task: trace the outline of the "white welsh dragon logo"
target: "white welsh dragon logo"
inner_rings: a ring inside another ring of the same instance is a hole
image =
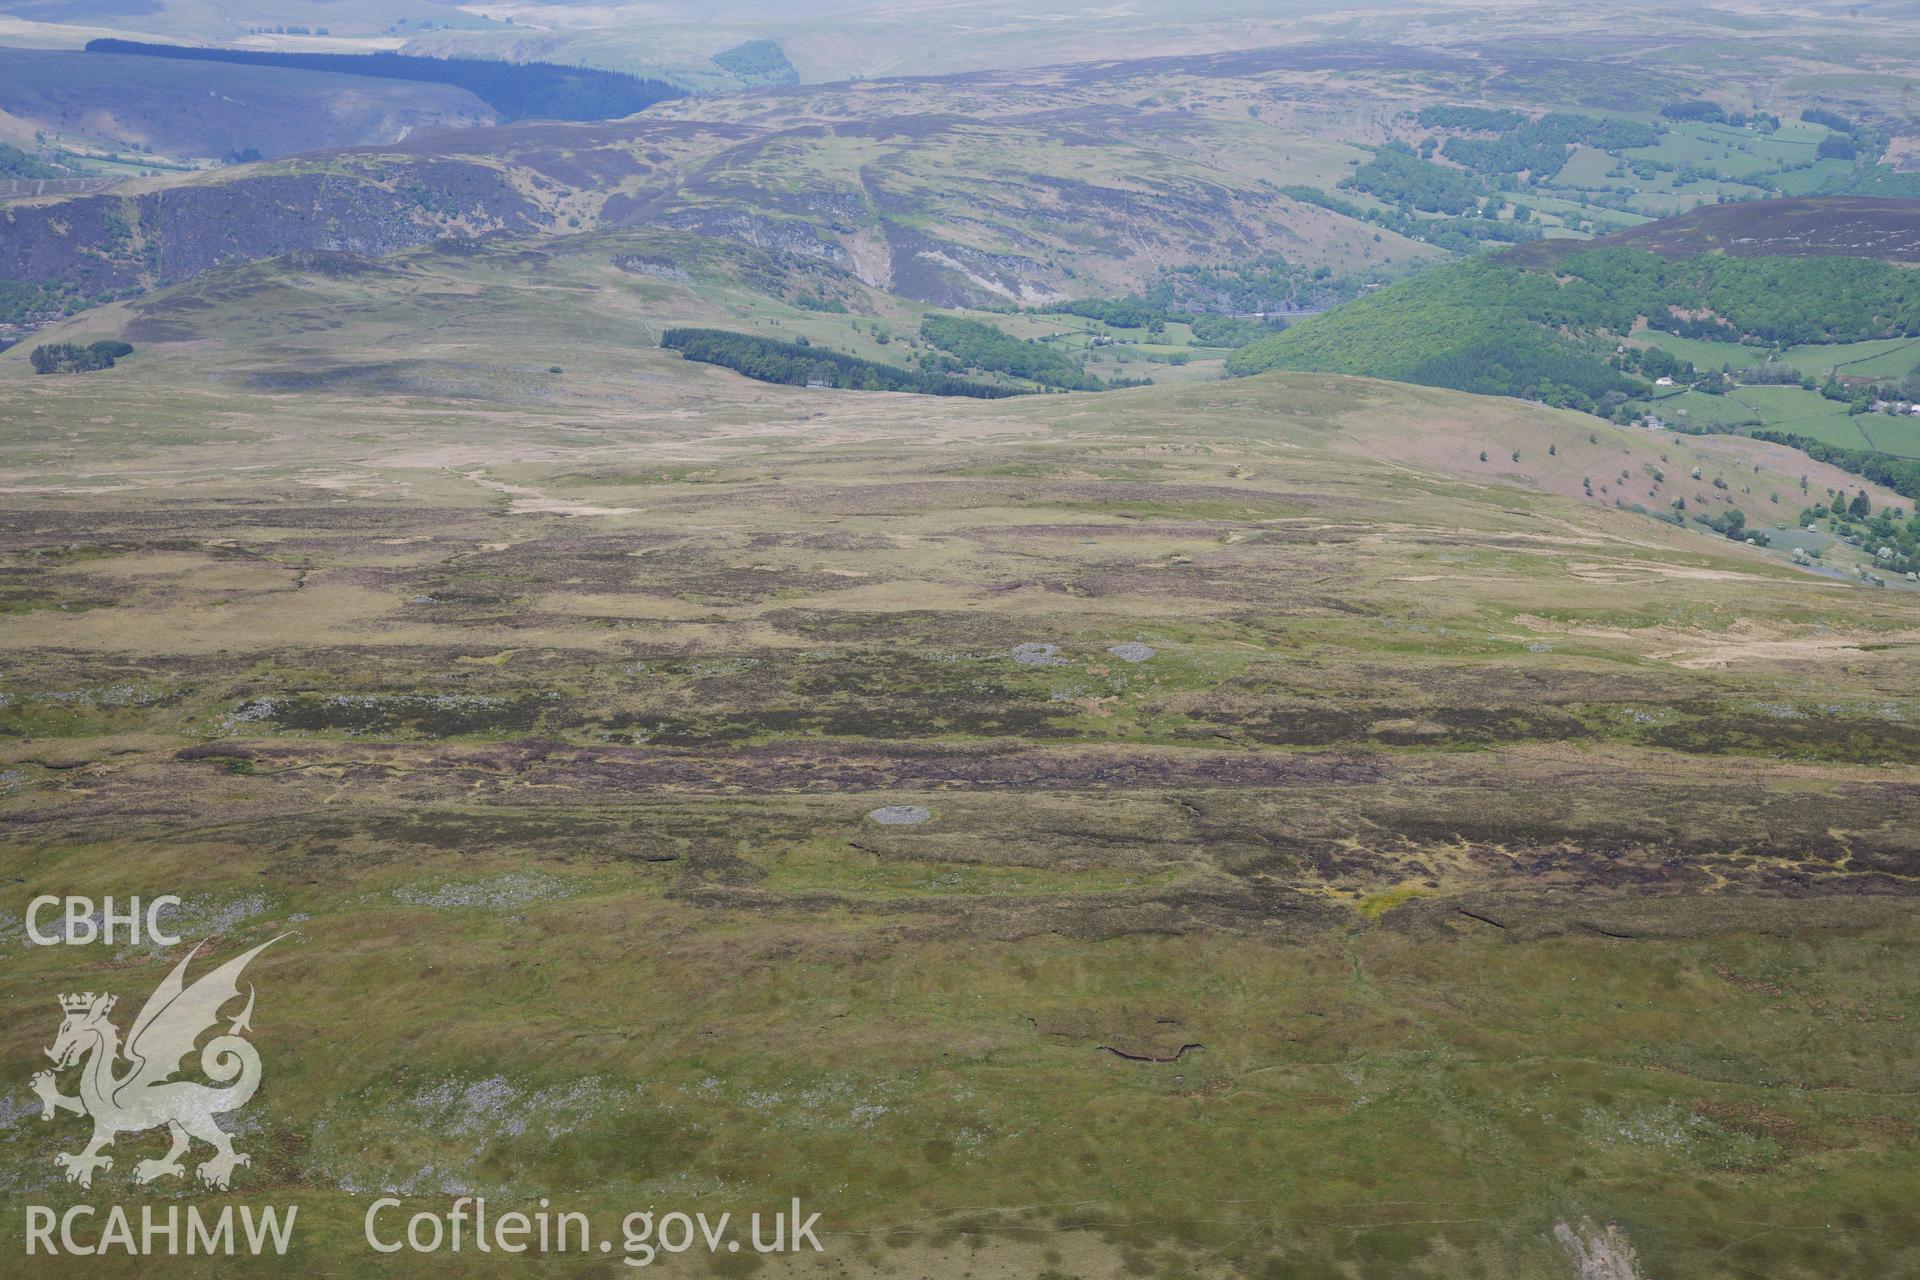
[[[214,1155],[196,1167],[196,1178],[216,1189],[228,1189],[236,1166],[250,1164],[250,1156],[233,1151],[232,1140],[214,1118],[241,1108],[252,1098],[262,1078],[259,1053],[240,1033],[249,1029],[255,995],[249,984],[245,1010],[200,1050],[200,1068],[215,1085],[172,1079],[202,1034],[220,1021],[220,1009],[239,995],[238,980],[246,965],[277,938],[252,949],[187,986],[184,971],[200,949],[198,945],[166,977],[135,1018],[123,1052],[118,1029],[108,1018],[117,998],[92,992],[59,998],[65,1016],[53,1046],[46,1051],[56,1067],[33,1076],[32,1085],[43,1104],[43,1121],[64,1110],[93,1118],[94,1134],[82,1152],[54,1156],[68,1180],[89,1188],[95,1169],[112,1169],[112,1157],[100,1154],[119,1134],[166,1126],[173,1144],[163,1159],[138,1161],[133,1172],[139,1184],[186,1172],[180,1161],[194,1138],[215,1148]],[[54,1074],[82,1061],[78,1097],[60,1094]],[[128,1067],[118,1071],[123,1054]]]

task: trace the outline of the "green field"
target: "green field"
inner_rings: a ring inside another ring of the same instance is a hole
[[[1579,188],[1593,188],[1611,184],[1615,180],[1608,176],[1618,163],[1615,157],[1606,152],[1587,145],[1579,145],[1574,148],[1566,164],[1554,177],[1557,185]]]
[[[1615,156],[1587,147],[1577,148],[1566,166],[1551,179],[1553,188],[1628,194],[1635,212],[1646,217],[1667,217],[1719,199],[1761,199],[1775,190],[1791,195],[1808,194],[1845,175],[1852,167],[1844,161],[1817,160],[1814,152],[1827,130],[1791,122],[1772,134],[1718,124],[1665,122],[1666,131],[1655,146],[1628,149]],[[1649,175],[1637,174],[1630,167],[1637,161],[1663,167]]]
[[[1905,457],[1920,457],[1920,420],[1909,416],[1865,415],[1855,422],[1855,429],[1869,441],[1869,447],[1877,451]]]
[[[1836,159],[1820,159],[1808,167],[1788,169],[1775,176],[1772,181],[1781,194],[1791,196],[1813,194],[1828,189],[1831,184],[1847,176],[1854,168],[1848,162]]]
[[[1695,425],[1712,424],[1733,428],[1755,426],[1802,435],[1831,444],[1910,457],[1920,457],[1920,420],[1883,414],[1851,415],[1846,406],[1796,387],[1743,387],[1720,397],[1691,392],[1661,397],[1650,403],[1662,417],[1680,418]]]
[[[1920,371],[1920,338],[1896,338],[1859,343],[1787,348],[1778,357],[1779,361],[1817,377],[1832,373],[1847,377],[1897,379]]]
[[[1849,448],[1871,450],[1906,457],[1920,457],[1920,419],[1882,414],[1852,415],[1846,405],[1797,386],[1741,385],[1722,397],[1687,391],[1663,393],[1652,400],[1653,409],[1663,416],[1696,425],[1711,424],[1733,428],[1758,425]],[[1761,364],[1768,359],[1820,380],[1830,375],[1895,379],[1914,373],[1920,358],[1920,339],[1900,338],[1857,343],[1790,347],[1770,352],[1761,348],[1683,338],[1667,333],[1643,333],[1639,341],[1691,362],[1703,372],[1729,367],[1736,370]]]
[[[1728,428],[1746,425],[1762,417],[1763,411],[1735,396],[1712,396],[1688,390],[1681,390],[1675,393],[1660,395],[1650,402],[1651,409],[1664,419],[1695,425],[1711,425]]]
[[[1635,346],[1656,347],[1680,359],[1691,363],[1700,371],[1716,371],[1728,367],[1737,370],[1764,364],[1771,353],[1770,347],[1696,339],[1656,330],[1644,330],[1635,337]]]
[[[1721,399],[1727,402],[1724,414],[1758,418],[1761,425],[1853,448],[1869,447],[1859,428],[1860,419],[1849,415],[1846,405],[1827,400],[1816,393],[1796,387],[1751,386],[1740,388],[1723,397],[1709,397],[1692,393],[1682,398],[1682,407],[1694,408],[1699,401]]]
[[[1642,330],[1634,342],[1645,347],[1656,347],[1706,373],[1730,367],[1734,372],[1771,363],[1797,369],[1802,374],[1823,380],[1829,373],[1852,378],[1904,378],[1920,369],[1920,338],[1875,338],[1870,342],[1842,342],[1784,347],[1701,340],[1653,330]]]
[[[1650,159],[1681,168],[1695,167],[1736,181],[1814,162],[1817,145],[1829,132],[1820,127],[1790,124],[1770,135],[1723,125],[1675,123],[1657,146],[1627,152],[1628,159]]]
[[[1848,377],[1899,379],[1920,369],[1920,339],[1903,337],[1852,343],[1822,344],[1778,348],[1695,339],[1648,329],[1637,336],[1636,345],[1656,346],[1706,372],[1729,368],[1735,371],[1768,363],[1780,364],[1821,380],[1831,373]]]

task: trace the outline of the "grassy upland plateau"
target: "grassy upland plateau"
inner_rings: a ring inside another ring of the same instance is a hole
[[[19,349],[0,359],[0,1205],[124,1197],[151,1137],[125,1137],[92,1193],[62,1183],[50,1157],[75,1145],[74,1121],[42,1125],[26,1085],[60,1016],[52,993],[93,985],[137,1002],[174,955],[25,946],[20,916],[35,893],[181,893],[184,931],[226,955],[291,930],[249,970],[266,1081],[239,1141],[255,1157],[230,1198],[302,1205],[295,1275],[505,1274],[494,1258],[369,1254],[359,1218],[382,1190],[423,1208],[479,1192],[498,1210],[548,1197],[608,1220],[635,1208],[820,1210],[826,1250],[763,1276],[1574,1278],[1570,1249],[1637,1253],[1636,1274],[1668,1280],[1876,1280],[1920,1269],[1914,885],[1920,874],[1920,597],[1812,575],[1765,551],[1621,509],[1676,492],[1714,512],[1858,483],[1781,446],[1727,436],[1672,438],[1512,401],[1314,373],[982,401],[763,385],[656,347],[671,325],[800,337],[906,367],[924,313],[764,250],[616,235],[424,249],[382,261],[310,254],[230,268],[56,325],[45,341],[131,341],[112,369],[35,377]],[[115,1258],[35,1261],[35,1274],[156,1275],[166,1268]],[[751,1256],[663,1260],[674,1274],[746,1274]],[[551,1274],[626,1273],[597,1254],[546,1260]],[[845,313],[779,302],[832,286]],[[1067,319],[966,315],[1012,328]]]

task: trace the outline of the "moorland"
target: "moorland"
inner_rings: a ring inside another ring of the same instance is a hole
[[[529,1197],[565,1188],[606,1209],[669,1197],[715,1208],[796,1194],[828,1206],[834,1274],[1562,1275],[1565,1233],[1606,1244],[1608,1221],[1666,1275],[1874,1276],[1905,1266],[1911,1060],[1915,597],[1812,577],[1755,548],[1621,510],[1663,475],[1701,500],[1855,483],[1785,447],[1731,437],[1668,437],[1509,401],[1311,373],[985,401],[772,386],[647,345],[666,326],[735,323],[752,295],[729,266],[681,280],[609,269],[577,245],[241,265],[68,323],[131,333],[136,351],[99,373],[35,378],[7,354],[4,767],[14,918],[40,889],[184,891],[188,923],[236,942],[299,931],[259,965],[261,1043],[278,1058],[252,1190],[298,1191],[316,1224],[302,1266],[353,1242],[362,1187]],[[74,961],[7,936],[4,1045],[21,1081]],[[61,1137],[22,1117],[0,1129],[10,1195],[71,1196],[47,1161]],[[153,968],[138,951],[104,963],[101,983]],[[600,248],[662,263],[669,246]]]
[[[1400,41],[1309,5],[1270,28],[1226,2],[1020,36],[996,4],[903,36],[891,9],[847,17],[835,53],[875,78],[686,93],[619,120],[490,123],[12,198],[0,205],[0,299],[19,342],[0,361],[0,1204],[299,1202],[298,1247],[261,1274],[470,1275],[496,1261],[368,1254],[360,1227],[370,1197],[682,1211],[820,1210],[823,1255],[673,1257],[688,1275],[1576,1280],[1876,1280],[1920,1270],[1915,1174],[1920,591],[1901,572],[1920,528],[1893,416],[1852,406],[1913,372],[1911,144],[1899,15],[1691,10],[1656,37],[1599,5],[1560,29],[1521,6],[1401,16]],[[128,1181],[162,1139],[129,1137],[91,1190],[60,1177],[78,1122],[42,1123],[30,1086],[69,990],[151,991],[175,952],[28,946],[23,914],[38,893],[181,895],[177,929],[227,955],[286,934],[254,962],[253,1040],[270,1070],[238,1137],[254,1157],[229,1194]],[[588,39],[479,19],[421,37],[443,51]],[[817,80],[830,22],[783,17],[792,65]],[[120,32],[215,40],[200,11],[166,5]],[[155,1275],[151,1261],[49,1259],[46,1274]],[[710,41],[781,35],[719,4]],[[555,1275],[625,1273],[596,1254],[544,1259]],[[355,0],[328,42],[396,16]]]

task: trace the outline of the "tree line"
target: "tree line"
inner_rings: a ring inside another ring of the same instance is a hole
[[[1194,345],[1223,349],[1237,349],[1285,328],[1285,320],[1273,316],[1263,320],[1171,308],[1137,297],[1117,299],[1084,299],[1030,308],[1029,315],[1069,315],[1090,319],[1114,329],[1142,329],[1150,338],[1163,336],[1168,324],[1183,323],[1191,328]]]
[[[1800,434],[1770,429],[1753,429],[1743,433],[1755,439],[1786,445],[1805,453],[1817,461],[1826,462],[1892,490],[1905,497],[1920,499],[1920,460],[1830,444]]]
[[[62,176],[63,171],[48,164],[20,148],[0,142],[0,178],[42,179]]]
[[[815,347],[805,340],[786,342],[731,331],[696,328],[672,328],[662,336],[661,347],[678,351],[686,359],[723,366],[760,381],[795,386],[820,386],[852,390],[889,391],[989,399],[1025,394],[1020,388],[996,386],[933,372],[918,372]]]
[[[1080,391],[1106,390],[1106,383],[1087,374],[1082,365],[1055,350],[1014,337],[992,325],[955,317],[927,316],[920,327],[921,339],[950,354],[959,366],[1021,378],[1047,387]]]
[[[1660,134],[1654,127],[1640,122],[1605,119],[1566,113],[1551,113],[1536,121],[1527,122],[1494,139],[1450,137],[1441,149],[1443,155],[1465,167],[1486,175],[1510,175],[1526,171],[1543,178],[1553,176],[1564,167],[1573,145],[1586,145],[1608,153],[1657,145]]]
[[[28,357],[36,374],[79,373],[113,368],[117,359],[131,354],[134,348],[123,340],[98,340],[89,344],[61,343],[36,346]]]

